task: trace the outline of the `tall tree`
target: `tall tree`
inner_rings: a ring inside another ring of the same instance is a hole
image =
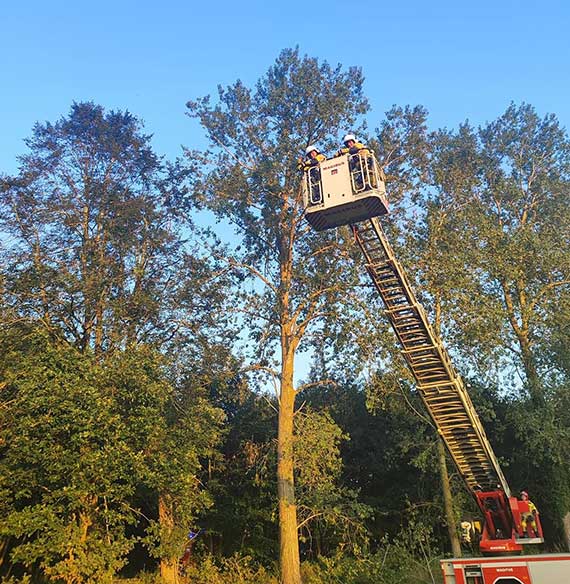
[[[549,328],[553,321],[552,316],[566,301],[570,288],[570,262],[564,250],[568,247],[570,218],[565,196],[570,178],[570,140],[553,114],[540,118],[531,106],[512,104],[502,116],[476,131],[465,124],[455,136],[446,132],[439,133],[434,144],[433,186],[440,199],[450,201],[448,217],[440,225],[440,232],[449,242],[441,250],[445,255],[439,265],[453,264],[451,271],[457,291],[450,307],[454,318],[461,319],[461,312],[467,316],[458,328],[472,332],[471,339],[465,334],[461,341],[483,349],[487,356],[500,349],[519,370],[526,390],[535,404],[541,404],[548,383],[547,366],[543,359],[549,352]]]
[[[476,130],[465,123],[456,132],[442,131],[433,133],[429,188],[418,201],[426,219],[409,232],[418,245],[420,273],[426,284],[430,302],[440,314],[441,332],[452,345],[461,363],[471,363],[474,379],[490,384],[508,381],[510,371],[518,374],[510,386],[511,395],[503,398],[506,404],[496,403],[499,412],[506,408],[503,422],[508,430],[504,446],[509,449],[502,454],[514,462],[510,474],[529,488],[533,483],[534,472],[520,473],[523,468],[540,468],[541,475],[550,474],[552,485],[563,483],[559,478],[567,473],[556,461],[563,453],[544,460],[541,444],[546,438],[554,444],[564,444],[564,432],[557,433],[549,422],[552,417],[557,384],[563,375],[554,342],[570,292],[570,266],[567,253],[570,215],[565,200],[570,174],[570,141],[554,116],[539,117],[530,105],[512,106],[496,120]],[[555,487],[557,500],[566,500],[565,490]],[[536,483],[537,492],[549,499]],[[534,432],[540,427],[540,438]]]
[[[92,582],[110,582],[117,571],[125,565],[127,552],[133,548],[136,539],[131,527],[138,524],[149,533],[147,539],[164,570],[178,557],[185,534],[196,513],[208,503],[207,493],[197,487],[202,458],[210,454],[219,434],[222,413],[195,391],[192,399],[180,399],[179,393],[167,379],[164,358],[144,346],[117,353],[102,363],[91,353],[80,352],[69,344],[50,341],[45,332],[21,326],[4,332],[0,339],[0,381],[3,387],[0,409],[0,443],[3,451],[0,460],[0,509],[2,526],[0,536],[11,539],[11,562],[31,569],[37,567],[49,580],[73,583]],[[136,492],[153,493],[152,501],[144,513],[134,503]],[[171,528],[163,515],[176,519],[176,528]],[[156,517],[147,524],[141,518]]]
[[[69,114],[55,123],[37,124],[27,142],[29,153],[21,157],[19,174],[1,179],[2,229],[10,235],[6,240],[7,256],[2,266],[2,321],[9,328],[22,320],[45,327],[57,348],[63,339],[88,357],[93,350],[102,366],[112,366],[114,357],[128,361],[130,354],[150,345],[164,353],[176,346],[168,365],[177,396],[168,407],[153,409],[163,433],[155,442],[162,448],[155,458],[147,457],[145,483],[157,500],[161,522],[159,552],[165,573],[176,579],[175,562],[181,534],[170,525],[173,516],[184,521],[197,498],[179,491],[191,481],[198,493],[194,463],[178,452],[182,448],[190,456],[191,446],[215,442],[218,415],[196,389],[212,382],[216,374],[209,353],[214,352],[220,362],[224,360],[225,311],[221,307],[226,299],[220,274],[181,233],[182,222],[186,228],[184,235],[189,239],[193,233],[191,221],[179,215],[176,203],[183,192],[186,173],[178,165],[165,163],[155,154],[139,120],[128,112],[108,112],[93,103],[74,103]],[[212,431],[197,431],[192,421],[199,425],[209,417]],[[126,397],[122,403],[128,415],[133,404]],[[187,476],[185,480],[166,480],[177,474]]]
[[[570,293],[570,259],[565,251],[570,243],[570,214],[567,203],[567,195],[570,178],[570,140],[554,115],[548,115],[541,119],[531,106],[524,104],[517,107],[513,103],[500,118],[481,129],[480,134],[484,164],[483,169],[483,186],[479,203],[473,210],[477,213],[478,264],[489,278],[489,295],[498,295],[522,366],[527,389],[532,400],[537,404],[543,400],[545,387],[541,380],[541,354],[544,350],[545,315],[552,312],[560,302],[560,296]]]
[[[69,114],[55,123],[35,124],[31,138],[25,140],[30,152],[20,158],[20,170],[16,176],[3,178],[0,182],[2,197],[2,229],[10,235],[5,274],[5,297],[15,317],[39,319],[49,330],[63,336],[82,350],[92,347],[98,352],[123,347],[129,343],[171,340],[183,326],[180,310],[193,297],[185,293],[185,273],[200,272],[200,265],[185,252],[182,240],[176,232],[177,217],[170,203],[175,199],[185,176],[175,164],[165,164],[152,150],[149,135],[143,133],[140,121],[129,112],[109,111],[92,103],[74,103]]]
[[[39,334],[24,326],[15,330],[3,332],[0,348],[0,374],[3,386],[0,422],[2,450],[1,465],[1,482],[2,536],[15,538],[11,560],[30,568],[36,564],[49,579],[68,582],[110,581],[114,572],[124,564],[126,553],[132,545],[126,536],[125,527],[135,518],[127,502],[135,487],[136,450],[129,448],[125,422],[114,408],[113,390],[103,382],[104,373],[91,358],[65,344],[55,347],[47,340],[45,332]],[[146,384],[147,396],[161,393],[165,388],[141,377],[141,381]],[[133,416],[129,420],[134,427],[142,421]]]
[[[343,261],[335,233],[313,234],[304,222],[300,175],[296,168],[296,159],[310,143],[318,142],[323,150],[334,147],[341,131],[353,128],[358,118],[368,107],[362,92],[363,78],[359,69],[335,67],[308,57],[300,57],[298,49],[286,49],[252,91],[240,81],[227,88],[219,88],[218,101],[212,105],[209,98],[188,102],[190,115],[198,118],[208,134],[213,148],[204,157],[212,164],[198,193],[219,218],[230,223],[242,246],[227,250],[227,260],[235,269],[256,280],[256,284],[243,287],[238,299],[253,347],[252,365],[269,372],[276,382],[279,404],[277,482],[279,509],[281,578],[285,584],[299,584],[300,576],[293,445],[295,401],[295,363],[298,350],[309,346],[309,334],[321,318],[335,309],[349,278],[341,279]]]

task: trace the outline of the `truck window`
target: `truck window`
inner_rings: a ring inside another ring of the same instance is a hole
[[[485,584],[482,574],[481,567],[476,565],[472,565],[470,566],[466,566],[464,571],[465,575],[465,580],[466,584]]]

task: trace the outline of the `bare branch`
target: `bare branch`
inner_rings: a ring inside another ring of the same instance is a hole
[[[303,384],[296,390],[298,394],[302,391],[303,391],[312,387],[316,387],[322,385],[332,385],[336,387],[338,387],[338,386],[337,382],[331,379],[325,379],[323,380],[319,380],[319,381]],[[300,411],[300,407],[299,409],[296,411]]]
[[[262,371],[272,376],[273,378],[278,379],[280,378],[279,373],[273,369],[259,364],[252,364],[242,368],[242,372],[257,371]]]
[[[279,373],[269,367],[257,364],[253,364],[243,368],[242,371],[245,373],[249,371],[260,371],[266,373],[271,376],[271,380],[276,398],[280,406],[280,400],[278,384],[278,380],[280,380]]]
[[[279,412],[277,408],[274,405],[267,397],[268,396],[263,395],[262,397],[273,410],[278,414]]]
[[[266,277],[258,270],[252,265],[237,261],[235,258],[216,255],[218,259],[225,261],[235,268],[245,269],[262,281],[273,293],[278,294],[278,288]]]
[[[253,172],[254,167],[247,164],[240,160],[231,150],[218,140],[216,136],[211,133],[210,136],[215,143],[222,149],[233,159],[235,160],[237,164]]]
[[[297,529],[300,529],[305,525],[314,519],[325,515],[325,512],[316,512],[318,513],[313,513],[306,518],[300,523],[297,525]]]

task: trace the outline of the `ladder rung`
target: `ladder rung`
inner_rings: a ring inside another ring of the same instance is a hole
[[[480,426],[475,413],[463,398],[464,387],[445,349],[432,329],[424,309],[417,301],[412,289],[376,219],[371,220],[355,230],[355,236],[366,258],[366,267],[373,282],[386,307],[385,312],[403,349],[402,353],[415,378],[418,391],[447,445],[464,479],[473,488],[476,484],[494,487],[503,480],[494,456],[488,449],[484,436],[480,435]]]

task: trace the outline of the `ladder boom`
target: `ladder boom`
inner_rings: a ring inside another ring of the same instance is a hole
[[[499,488],[510,498],[510,490],[461,378],[452,365],[448,352],[431,327],[423,307],[419,304],[402,268],[397,260],[377,218],[373,217],[365,222],[353,226],[355,237],[365,257],[367,270],[386,307],[386,314],[403,348],[402,353],[416,381],[419,393],[437,429],[470,491],[495,491]]]
[[[420,396],[468,489],[475,499],[485,519],[479,545],[482,553],[512,553],[520,551],[525,543],[540,543],[544,540],[537,512],[528,520],[530,508],[528,501],[511,496],[510,490],[461,378],[453,366],[449,354],[431,325],[423,308],[419,303],[382,229],[378,216],[389,213],[383,176],[373,155],[370,150],[366,156],[345,155],[324,161],[306,173],[302,184],[306,219],[318,231],[351,224],[356,238],[365,258],[367,270],[386,307],[386,314],[402,347],[402,353],[415,379]]]

